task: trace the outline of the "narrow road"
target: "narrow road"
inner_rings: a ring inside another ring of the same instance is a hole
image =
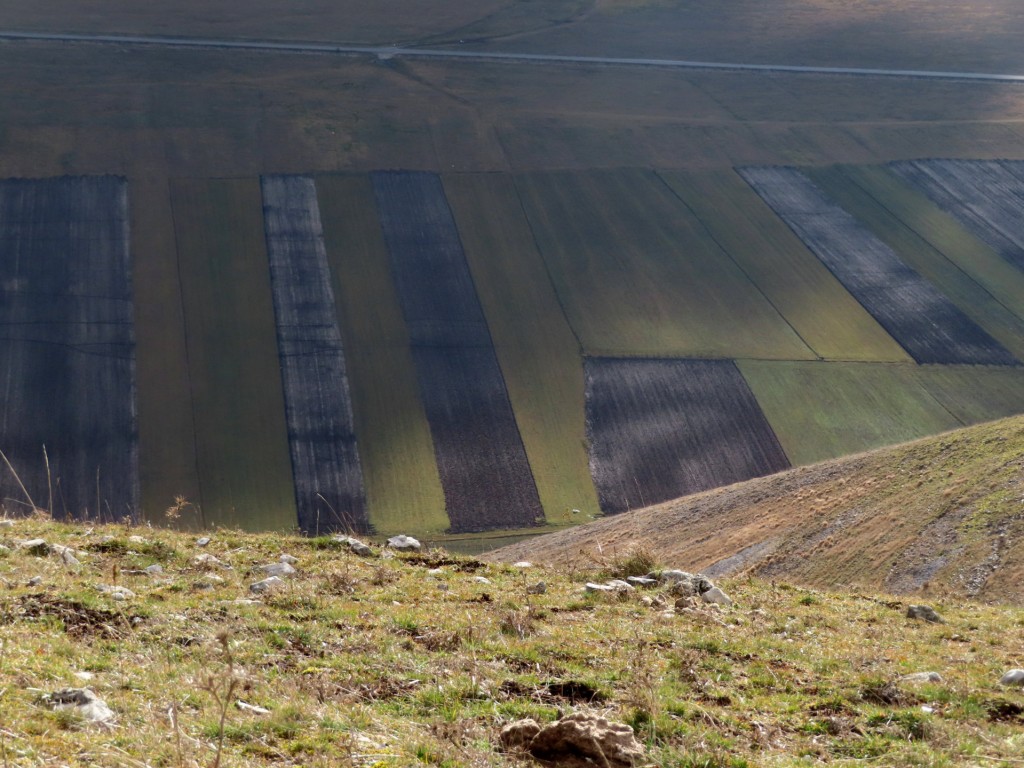
[[[126,35],[110,35],[5,31],[0,30],[0,41],[28,41],[186,48],[217,50],[243,50],[285,53],[328,54],[390,58],[464,59],[490,62],[624,66],[703,70],[908,78],[1016,83],[1024,83],[1024,75],[992,73],[848,67],[835,67],[695,61],[671,59],[631,58],[437,49],[411,48],[388,46],[365,46],[322,43]]]

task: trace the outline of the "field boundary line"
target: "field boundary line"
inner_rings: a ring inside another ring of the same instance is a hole
[[[566,64],[619,66],[701,70],[716,70],[778,74],[801,74],[978,81],[1024,84],[1024,74],[893,69],[860,67],[831,67],[804,65],[698,61],[677,59],[584,56],[576,55],[478,51],[390,46],[369,46],[295,41],[249,40],[163,36],[34,32],[0,30],[0,40],[12,42],[25,41],[172,47],[199,49],[241,50],[284,53],[371,56],[383,59],[402,57],[410,58],[457,59],[509,63]]]
[[[747,281],[764,299],[773,309],[818,361],[825,359],[802,335],[782,311],[760,286],[719,240],[698,214],[663,177],[659,171],[651,169],[658,180],[679,203],[684,206],[712,242],[718,249],[743,275]]]

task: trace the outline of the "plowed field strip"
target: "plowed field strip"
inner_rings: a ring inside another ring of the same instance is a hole
[[[1013,170],[1014,163],[998,161],[928,160],[893,163],[891,167],[894,172],[907,181],[918,186],[941,207],[958,218],[977,236],[996,250],[1009,262],[1024,271],[1024,174]]]
[[[164,513],[179,496],[198,505],[200,498],[194,426],[180,282],[169,191],[166,179],[140,179],[131,181],[131,203],[133,242],[133,276],[138,404],[140,478],[142,513],[154,522],[166,522]],[[201,526],[200,507],[189,506],[179,512],[181,524]]]
[[[124,179],[107,176],[0,181],[0,380],[0,447],[11,461],[35,504],[51,510],[55,516],[112,521],[137,516],[139,500],[128,192]],[[0,504],[14,514],[32,509],[6,465],[0,473]]]
[[[986,243],[969,232],[958,219],[940,208],[921,191],[883,167],[873,166],[842,166],[844,175],[872,196],[878,203],[972,278],[1018,318],[1024,320],[1024,274],[1010,264]]]
[[[439,176],[427,173],[390,172],[373,174],[374,189],[397,292],[410,333],[420,390],[431,432],[452,533],[529,526],[543,520],[543,511],[499,366],[452,215]]]
[[[591,466],[603,510],[610,513],[620,512],[785,469],[790,463],[742,376],[732,361],[716,361],[589,358],[586,362],[587,423],[591,446]]]
[[[907,265],[885,244],[826,196],[819,187],[797,170],[786,168],[745,168],[740,173],[762,197],[891,335],[920,363],[1015,364],[1016,360],[1005,348],[971,320],[948,299]]]
[[[658,172],[709,230],[719,244],[764,293],[799,334],[821,358],[842,360],[910,361],[910,357],[851,295],[825,266],[803,244],[742,179],[731,171]]]
[[[589,470],[586,448],[583,366],[579,346],[559,304],[510,177],[497,174],[454,174],[443,177],[446,194],[451,204],[468,261],[488,323],[519,428],[547,518],[554,523],[577,521],[600,510]]]
[[[261,182],[266,237],[287,423],[299,526],[306,533],[353,530],[367,532],[369,527],[343,347],[336,316],[315,185],[311,176],[264,176]]]
[[[207,524],[266,530],[293,529],[297,522],[278,356],[258,180],[172,180],[171,193],[178,248],[197,439],[197,452],[203,511]]]
[[[811,360],[816,356],[715,241],[701,223],[654,173],[636,168],[610,171],[529,173],[515,176],[527,216],[568,319],[588,355],[724,357],[740,356]]]
[[[807,174],[822,190],[899,255],[900,259],[935,286],[967,316],[999,342],[1019,360],[1024,360],[1024,322],[1010,311],[966,273],[899,220],[836,167],[807,169]]]
[[[368,176],[318,176],[316,183],[338,319],[346,353],[353,405],[355,429],[366,489],[369,521],[378,533],[441,532],[449,526],[429,428],[420,395],[409,340],[389,268],[389,258],[380,225],[372,186]]]
[[[925,390],[916,376],[917,366],[868,363],[741,361],[737,364],[791,461],[798,466],[933,434],[960,426],[960,422]]]

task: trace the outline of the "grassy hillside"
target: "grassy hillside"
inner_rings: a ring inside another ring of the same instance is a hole
[[[965,597],[1024,604],[1024,555],[1021,498],[1024,487],[1024,417],[1014,417],[864,454],[789,471],[596,522],[569,531],[507,547],[488,555],[499,562],[525,558],[564,566],[578,566],[638,547],[661,561],[686,563],[695,570],[788,580],[821,588],[883,589],[953,600]]]
[[[439,766],[461,768],[537,765],[498,748],[501,727],[526,716],[546,725],[567,714],[592,712],[631,726],[645,753],[641,764],[668,768],[885,764],[889,766],[1015,764],[1024,761],[1022,692],[998,685],[999,677],[1021,659],[1022,609],[980,605],[957,596],[934,604],[946,623],[931,624],[906,618],[907,601],[869,592],[825,592],[751,578],[720,580],[735,603],[727,608],[673,595],[663,586],[611,595],[584,593],[584,583],[652,568],[644,557],[615,558],[607,549],[598,564],[521,568],[450,556],[441,551],[410,555],[357,557],[336,541],[219,530],[205,549],[189,536],[155,528],[68,527],[36,519],[0,521],[0,575],[6,584],[0,603],[0,755],[5,765],[195,766]],[[51,701],[59,690],[86,686],[108,705],[114,718],[109,726],[88,723],[77,709],[57,709]],[[248,589],[282,553],[295,558],[296,574],[264,594]],[[903,675],[936,672],[940,679],[916,683]],[[673,556],[664,565],[689,568],[698,561]],[[20,543],[36,536],[50,543],[32,548]],[[55,552],[70,546],[78,566]],[[528,589],[541,580],[547,584],[542,595]]]

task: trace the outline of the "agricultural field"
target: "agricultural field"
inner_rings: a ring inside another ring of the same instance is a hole
[[[111,522],[135,517],[138,507],[138,455],[134,384],[134,348],[127,182],[121,178],[102,176],[30,180],[20,179],[0,181],[0,356],[3,381],[0,445],[5,457],[0,475],[0,508],[14,516],[41,506],[58,517]]]
[[[591,448],[591,467],[603,511],[609,513],[624,512],[711,488],[779,471],[791,466],[784,451],[739,370],[731,361],[674,360],[589,358],[586,362],[587,424]]]
[[[580,346],[566,319],[535,244],[512,178],[506,174],[448,174],[442,179],[480,300],[485,313],[501,369],[546,517],[553,524],[575,523],[600,511],[589,469],[586,438],[583,367]]]
[[[407,331],[389,268],[389,257],[379,223],[372,184],[366,175],[326,175],[317,177],[316,184],[339,324],[344,344],[358,446],[364,477],[370,522],[375,531],[386,535],[411,530],[439,533],[449,526],[428,423],[421,399]]]
[[[663,172],[659,173],[715,239],[814,352],[823,359],[844,360],[909,361],[910,357],[885,331],[785,224],[735,172],[714,170],[697,172]]]
[[[605,172],[524,174],[515,176],[526,214],[569,322],[588,356],[749,357],[813,359],[815,354],[706,231],[702,224],[654,173],[636,168]]]
[[[523,527],[543,523],[544,515],[491,339],[440,178],[432,173],[373,173],[373,181],[381,226],[389,252],[395,288],[408,329],[421,395],[431,432],[452,533]]]
[[[1015,316],[1024,320],[1024,274],[1010,264],[984,242],[971,234],[956,218],[940,209],[926,195],[902,180],[888,169],[881,166],[842,166],[842,175],[869,195],[903,224],[972,279]]]
[[[839,167],[807,169],[806,174],[823,192],[896,253],[903,262],[938,289],[968,317],[993,337],[1018,360],[1024,360],[1024,321],[1012,312],[987,290],[936,247],[930,244],[857,184]]]
[[[830,200],[809,178],[796,170],[784,168],[745,168],[740,173],[858,300],[919,363],[1012,364],[1017,362],[1005,348],[972,321],[945,296],[902,261],[897,254],[843,209]]]
[[[1024,368],[991,367],[987,368],[951,366],[924,366],[915,371],[916,377],[927,392],[963,424],[968,425],[1024,413]]]
[[[291,530],[296,526],[295,501],[264,232],[259,180],[175,179],[171,188],[188,350],[188,361],[200,488],[199,502],[207,523],[252,529]]]
[[[746,361],[740,360],[737,365],[792,464],[803,465],[913,439],[955,428],[962,425],[921,383],[917,372],[924,369],[911,365],[858,363]]]
[[[264,176],[261,181],[265,229],[292,470],[300,530],[313,534],[342,530],[368,531],[364,487],[356,440],[345,358],[336,316],[315,185],[312,177],[290,176]]]
[[[1024,226],[1021,222],[1020,209],[1024,186],[1024,168],[1019,163],[1003,161],[926,160],[892,164],[892,170],[905,180],[921,189],[941,207],[955,216],[978,237],[995,249],[1006,261],[1024,271]]]

